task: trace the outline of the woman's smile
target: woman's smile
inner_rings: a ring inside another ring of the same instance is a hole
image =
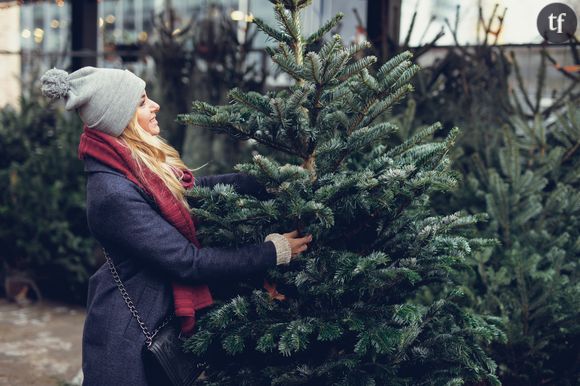
[[[141,97],[141,101],[139,106],[137,110],[138,116],[138,121],[140,126],[146,131],[152,135],[159,135],[160,131],[156,117],[156,113],[159,111],[160,107],[157,103],[147,97],[145,91]]]

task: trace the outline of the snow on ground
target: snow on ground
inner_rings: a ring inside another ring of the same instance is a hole
[[[48,301],[23,307],[0,298],[0,386],[48,386],[61,385],[74,380],[78,382],[83,377],[79,371],[81,367],[81,349],[82,331],[85,315],[84,308],[77,306],[70,306]]]

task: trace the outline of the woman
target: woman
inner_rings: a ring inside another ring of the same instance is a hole
[[[209,306],[213,302],[208,286],[217,279],[243,277],[264,271],[279,264],[288,264],[292,258],[306,249],[312,235],[298,237],[298,231],[269,235],[264,243],[236,248],[201,248],[195,236],[195,224],[190,215],[184,191],[195,184],[210,187],[218,183],[233,184],[239,193],[265,197],[268,193],[253,177],[239,173],[194,178],[175,150],[160,138],[156,115],[160,106],[149,98],[145,91],[145,82],[127,70],[85,67],[70,74],[58,69],[48,70],[41,79],[43,95],[53,98],[65,98],[67,110],[76,109],[85,125],[79,146],[79,158],[84,160],[87,176],[87,216],[90,230],[110,257],[127,292],[145,325],[151,331],[173,312],[181,318],[182,333],[190,334],[194,328],[196,310]],[[90,279],[86,317],[83,335],[83,359],[84,385],[148,385],[141,357],[145,336],[139,324],[129,310],[108,266],[104,263]]]

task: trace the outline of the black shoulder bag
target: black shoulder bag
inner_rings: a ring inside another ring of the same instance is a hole
[[[205,363],[200,361],[194,354],[185,352],[182,347],[184,339],[181,335],[181,327],[174,315],[170,314],[157,329],[150,333],[138,313],[121,280],[111,258],[103,248],[104,254],[115,282],[122,296],[130,311],[137,321],[146,339],[142,352],[142,358],[144,362],[148,383],[158,386],[164,385],[183,386],[192,386],[204,369]]]

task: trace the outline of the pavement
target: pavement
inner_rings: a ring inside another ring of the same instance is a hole
[[[81,350],[82,332],[85,316],[85,309],[80,306],[75,306],[44,300],[40,303],[35,303],[24,306],[18,305],[0,297],[0,386],[67,386],[78,385],[82,382],[81,361]]]

